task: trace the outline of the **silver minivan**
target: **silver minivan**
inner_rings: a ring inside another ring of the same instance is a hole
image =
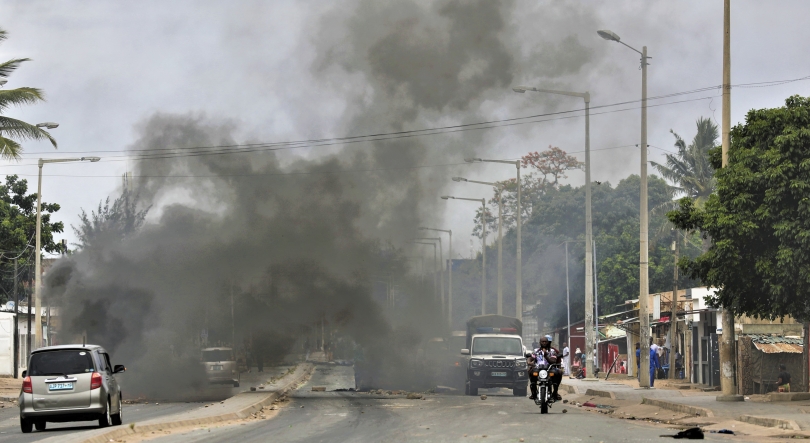
[[[204,366],[209,383],[214,384],[231,384],[235,387],[240,387],[240,375],[235,357],[232,348],[226,347],[214,347],[210,348],[205,348],[201,350],[201,361]]]
[[[23,372],[24,380],[19,398],[20,424],[23,433],[30,433],[35,426],[38,431],[45,430],[47,422],[64,422],[98,420],[99,426],[120,425],[123,421],[121,391],[114,375],[126,371],[123,365],[111,365],[109,354],[102,347],[95,345],[77,345],[45,346],[32,352],[28,366],[28,370]]]

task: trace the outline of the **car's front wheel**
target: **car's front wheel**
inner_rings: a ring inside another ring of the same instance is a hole
[[[21,417],[20,420],[20,424],[22,433],[28,433],[32,432],[33,428],[33,421],[30,419],[26,419]]]
[[[108,399],[105,412],[104,413],[99,419],[99,427],[103,428],[106,427],[110,426],[111,422],[112,422],[111,413],[111,405],[109,399]]]
[[[123,422],[123,409],[122,402],[120,396],[118,398],[118,413],[111,416],[112,425],[117,426],[121,425]]]

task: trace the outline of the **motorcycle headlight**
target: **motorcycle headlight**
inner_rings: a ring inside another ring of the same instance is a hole
[[[473,368],[479,368],[483,366],[483,360],[473,359],[470,362],[470,367]]]
[[[516,360],[516,367],[521,369],[527,367],[527,364],[525,360],[521,359],[520,360]]]
[[[544,379],[546,379],[548,376],[548,371],[546,370],[540,370],[539,373],[539,378]]]

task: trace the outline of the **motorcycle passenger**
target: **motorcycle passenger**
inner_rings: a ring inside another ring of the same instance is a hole
[[[539,343],[539,347],[535,349],[528,361],[528,363],[536,368],[543,364],[559,364],[560,355],[559,351],[551,346],[551,341],[552,337],[549,335],[542,337]],[[563,372],[559,367],[549,371],[550,379],[552,383],[552,400],[562,400],[562,398],[558,393],[559,386],[562,380]],[[537,384],[538,378],[533,375],[535,371],[530,371],[530,383],[531,395],[530,399],[537,400],[538,390]]]

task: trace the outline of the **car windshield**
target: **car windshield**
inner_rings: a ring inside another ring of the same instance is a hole
[[[33,376],[68,375],[94,372],[94,366],[89,351],[81,350],[55,350],[32,354],[28,375]]]
[[[202,351],[202,358],[204,362],[233,361],[232,351],[228,349],[224,350],[220,349],[221,350],[206,350]]]
[[[472,354],[492,354],[515,355],[522,355],[522,349],[521,342],[518,338],[496,337],[479,337],[474,339]]]

